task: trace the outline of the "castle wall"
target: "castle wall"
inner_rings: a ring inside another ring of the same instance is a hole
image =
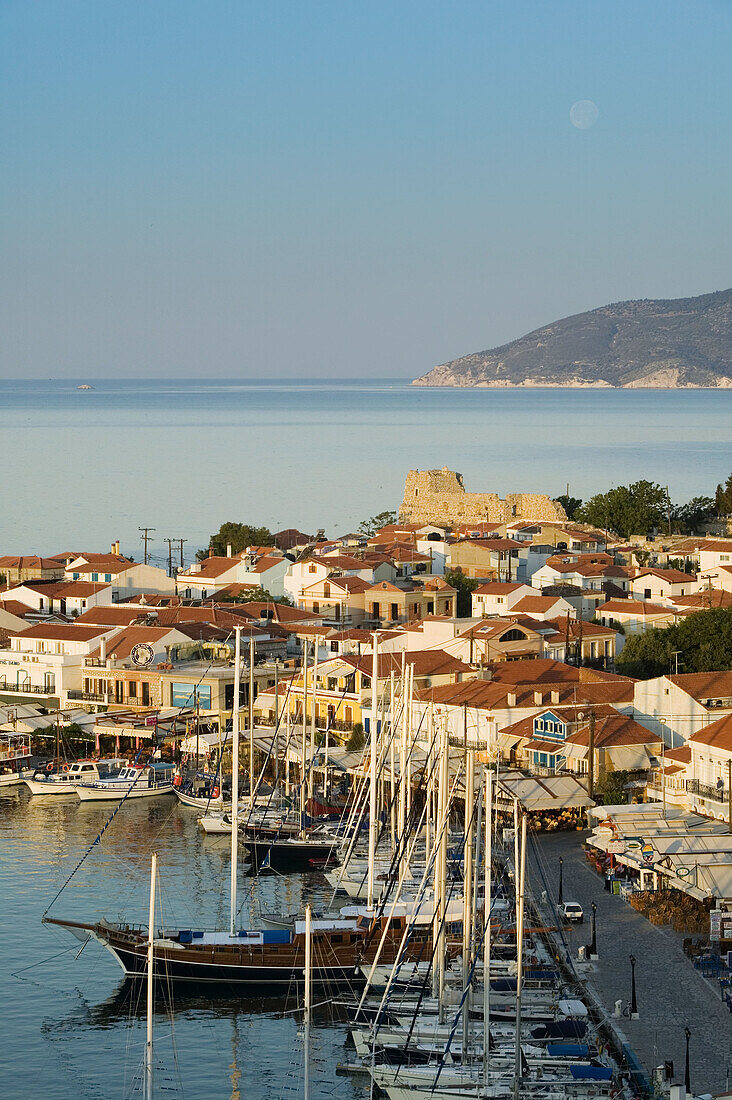
[[[564,509],[546,494],[509,494],[504,500],[494,493],[469,493],[465,491],[462,475],[443,466],[441,470],[409,471],[405,484],[405,491],[400,513],[400,522],[446,524],[455,525],[485,522],[502,523],[518,520],[537,521],[541,520],[566,521]]]

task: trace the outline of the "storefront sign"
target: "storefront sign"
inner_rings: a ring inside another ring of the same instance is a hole
[[[640,851],[643,847],[645,843],[644,839],[641,837],[625,837],[625,851]]]
[[[616,855],[624,853],[626,848],[625,841],[614,839],[607,841],[606,848],[607,853]]]

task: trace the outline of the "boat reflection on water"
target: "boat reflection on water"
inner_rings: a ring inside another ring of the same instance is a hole
[[[244,997],[232,995],[229,991],[212,986],[204,989],[194,983],[176,982],[174,986],[159,980],[156,984],[155,1015],[184,1015],[189,1019],[195,1016],[228,1019],[259,1017],[268,1018],[289,1017],[299,1022],[302,1016],[302,990],[293,985],[292,991],[278,997]],[[111,996],[96,1006],[86,1005],[86,1019],[81,1021],[78,1007],[69,1018],[90,1028],[105,1029],[132,1019],[144,1020],[146,1012],[145,993],[145,977],[125,978]],[[311,1017],[315,1025],[321,1027],[341,1027],[349,1022],[346,1008],[331,1000],[314,1005],[311,1012]]]

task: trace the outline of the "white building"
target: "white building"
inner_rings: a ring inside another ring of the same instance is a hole
[[[516,603],[523,598],[537,595],[536,590],[529,585],[518,582],[500,582],[496,581],[483,584],[472,593],[472,615],[476,618],[482,618],[510,613]]]
[[[68,691],[80,691],[82,684],[82,675],[85,659],[104,642],[112,639],[118,629],[109,627],[49,624],[36,625],[11,638],[9,648],[0,649],[0,695],[7,698],[18,698],[28,701],[41,698],[58,699],[60,707],[68,703]]]
[[[667,675],[635,683],[633,704],[636,715],[642,723],[665,737],[666,744],[672,747],[685,743],[694,735],[715,719],[732,713],[732,671]]]
[[[118,554],[90,554],[79,556],[68,563],[65,570],[66,581],[80,581],[110,585],[112,589],[112,601],[117,602],[129,596],[144,593],[175,593],[175,580],[167,575],[164,569],[153,566],[134,562]]]
[[[685,573],[676,569],[645,568],[638,571],[630,582],[630,591],[633,598],[638,600],[661,601],[666,600],[671,601],[676,597],[680,597],[693,593],[697,588],[697,579],[695,575]]]

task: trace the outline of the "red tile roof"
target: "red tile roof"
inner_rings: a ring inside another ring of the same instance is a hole
[[[111,628],[103,625],[95,626],[86,626],[75,623],[70,625],[60,624],[38,624],[17,634],[19,638],[26,639],[78,641],[82,642],[89,641],[107,632]]]
[[[732,752],[732,715],[728,715],[708,725],[690,737],[689,741],[697,744],[701,744],[728,752]]]

